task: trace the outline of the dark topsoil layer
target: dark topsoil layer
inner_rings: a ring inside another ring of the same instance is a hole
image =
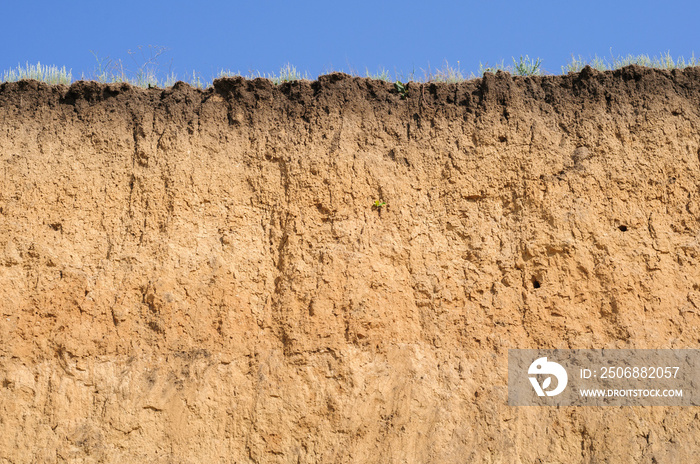
[[[375,111],[390,113],[399,108],[413,118],[441,114],[449,117],[460,116],[470,119],[500,107],[506,119],[509,112],[523,106],[544,113],[552,111],[559,113],[575,111],[583,106],[593,105],[607,111],[630,105],[643,108],[650,95],[669,98],[675,96],[694,101],[700,100],[700,67],[669,70],[630,66],[618,70],[602,72],[586,67],[579,73],[557,76],[518,77],[502,72],[485,74],[483,78],[456,83],[408,83],[405,98],[397,91],[392,83],[338,73],[321,76],[315,81],[297,81],[275,85],[267,79],[224,78],[215,80],[211,87],[201,91],[181,81],[166,89],[144,89],[124,83],[103,84],[92,81],[79,81],[71,85],[50,85],[31,80],[0,84],[0,106],[13,107],[25,111],[42,107],[73,106],[79,114],[81,106],[105,103],[113,110],[123,108],[132,114],[140,113],[139,107],[164,108],[169,112],[177,111],[176,106],[189,107],[184,111],[197,113],[200,106],[212,98],[222,98],[229,106],[229,124],[239,124],[232,112],[270,110],[281,111],[289,118],[300,118],[309,123],[314,111],[335,112],[339,110],[355,112],[366,111],[368,103]]]

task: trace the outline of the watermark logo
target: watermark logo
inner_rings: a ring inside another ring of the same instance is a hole
[[[512,406],[545,406],[549,407],[570,406],[700,406],[700,349],[508,349],[508,404]]]
[[[563,392],[568,382],[568,375],[565,369],[559,364],[555,362],[547,361],[547,357],[542,357],[537,359],[529,366],[528,373],[530,375],[529,380],[538,396],[556,396]],[[552,390],[546,390],[552,385],[552,377],[557,379],[556,387]],[[547,375],[540,386],[537,376]]]

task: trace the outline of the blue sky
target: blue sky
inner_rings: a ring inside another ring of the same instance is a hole
[[[72,70],[74,77],[94,72],[96,60],[91,50],[103,58],[119,59],[132,70],[144,62],[144,58],[127,53],[151,45],[168,49],[157,61],[163,74],[170,71],[184,77],[195,70],[208,80],[220,70],[275,72],[287,61],[314,76],[333,70],[377,71],[381,68],[407,73],[441,66],[446,60],[468,72],[477,71],[480,63],[512,62],[511,57],[526,54],[543,59],[543,68],[550,73],[558,73],[573,54],[585,57],[619,55],[670,52],[674,56],[700,56],[700,2],[694,1],[483,1],[382,2],[378,1],[256,1],[236,2],[214,1],[200,4],[175,0],[167,2],[140,1],[102,2],[74,1],[62,2],[38,0],[34,2],[9,2],[3,5],[3,24],[0,30],[0,70],[6,70],[24,62],[63,65]]]

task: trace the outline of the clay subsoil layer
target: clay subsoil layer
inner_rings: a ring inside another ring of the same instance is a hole
[[[512,407],[507,404],[507,353],[511,348],[698,348],[700,336],[700,68],[669,71],[630,67],[616,71],[524,78],[501,73],[457,84],[409,84],[404,99],[390,83],[338,74],[275,86],[266,80],[222,79],[203,92],[180,82],[168,90],[81,82],[66,87],[28,81],[0,84],[0,462],[211,463],[667,463],[696,462],[700,445],[698,407]]]

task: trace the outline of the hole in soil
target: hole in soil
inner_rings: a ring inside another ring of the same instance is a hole
[[[541,287],[541,283],[536,279],[532,279],[533,287],[536,289]]]
[[[627,226],[625,225],[620,225],[618,228],[620,231],[625,232],[628,230]]]

